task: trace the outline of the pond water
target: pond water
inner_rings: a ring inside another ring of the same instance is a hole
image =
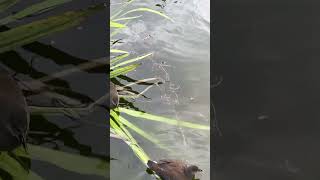
[[[162,78],[166,82],[158,87],[154,87],[148,90],[145,94],[150,99],[139,98],[134,102],[134,106],[149,113],[166,117],[183,120],[206,125],[210,125],[210,92],[209,88],[210,84],[210,50],[210,13],[209,9],[210,5],[210,0],[192,0],[162,1],[158,0],[152,1],[144,1],[140,0],[134,2],[128,9],[140,7],[147,7],[161,11],[174,19],[174,23],[168,20],[156,15],[147,12],[143,13],[143,17],[138,20],[131,21],[128,25],[129,27],[112,39],[122,39],[123,43],[114,47],[125,50],[137,56],[146,53],[153,52],[152,58],[144,61],[142,65],[135,71],[128,74],[128,77],[135,79],[142,79],[154,77]],[[134,136],[150,157],[155,160],[168,158],[185,160],[200,167],[204,171],[197,176],[202,180],[210,180],[210,131],[197,130],[154,122],[143,121],[139,119],[123,115],[129,120],[159,140],[161,144],[171,150],[171,152],[166,151],[133,133]],[[147,180],[153,178],[145,172],[146,168],[135,156],[131,150],[122,141],[115,139],[111,139],[111,157],[118,160],[111,161],[111,179],[128,179],[139,180],[143,179]],[[123,1],[111,1],[111,15],[115,12],[118,3]],[[145,87],[134,86],[134,90],[142,91]]]
[[[62,71],[87,60],[97,59],[106,56],[105,43],[105,38],[107,34],[105,25],[106,21],[106,13],[102,11],[90,17],[78,26],[56,34],[43,38],[39,41],[23,48],[19,48],[14,52],[12,51],[0,54],[0,62],[18,73],[17,78],[21,80],[30,80],[30,77],[38,78],[46,74]],[[107,146],[105,143],[107,141],[106,124],[106,110],[102,108],[96,108],[93,113],[81,117],[80,120],[73,120],[63,115],[32,115],[31,120],[29,136],[29,143],[36,144],[45,147],[56,148],[62,151],[80,155],[91,156],[106,160]],[[84,72],[77,72],[65,77],[61,78],[58,85],[67,91],[71,91],[79,95],[76,99],[80,102],[88,103],[88,98],[96,100],[107,93],[106,78],[106,67],[104,71]],[[106,179],[100,176],[86,175],[66,170],[50,163],[32,160],[29,168],[45,179],[51,180],[62,179]],[[46,17],[59,14],[68,10],[85,9],[89,6],[99,2],[102,3],[105,1],[83,1],[75,1],[61,6],[55,10],[32,17],[10,24],[9,27],[12,27]],[[56,106],[50,98],[44,94],[33,96],[28,96],[28,104],[42,106]],[[13,12],[17,12],[32,4],[39,2],[38,0],[22,1],[1,15],[2,18]],[[27,65],[32,61],[32,69]],[[75,165],[81,167],[80,163]]]
[[[215,90],[215,105],[222,136],[215,139],[217,154],[217,164],[213,178],[221,180],[239,179],[280,180],[319,179],[318,163],[320,159],[319,151],[320,147],[318,141],[320,136],[319,89],[320,85],[319,72],[319,50],[320,44],[319,27],[319,12],[316,7],[320,7],[319,1],[280,1],[282,0],[254,1],[247,0],[235,1],[221,0],[216,3],[217,16],[216,33],[217,40],[216,45],[217,59],[214,71],[217,76],[223,76],[223,81]]]

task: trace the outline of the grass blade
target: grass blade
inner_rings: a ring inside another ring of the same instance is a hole
[[[181,126],[194,129],[206,130],[210,130],[210,128],[209,126],[192,123],[184,121],[167,118],[150,114],[141,112],[128,109],[119,107],[120,112],[126,113],[127,114],[139,118],[137,119],[141,118],[154,121],[158,121],[159,122],[168,124],[177,126]]]
[[[168,149],[161,145],[159,141],[153,137],[152,136],[141,129],[124,118],[125,117],[120,116],[119,119],[122,123],[135,132],[144,138],[148,140],[156,145],[158,145],[160,148],[168,150]]]
[[[135,154],[140,160],[143,164],[147,166],[147,162],[150,158],[148,156],[144,151],[139,145],[135,139],[134,139],[130,133],[121,122],[120,123],[119,117],[114,110],[111,110],[110,113],[110,117],[113,117],[111,118],[110,119],[110,125],[114,132],[122,138],[125,139],[124,141],[132,150]]]
[[[121,66],[126,65],[130,63],[132,63],[138,61],[147,57],[153,54],[154,53],[151,53],[141,56],[131,59],[125,61],[116,65],[110,67],[110,69],[114,69]]]
[[[17,180],[44,180],[40,176],[35,173],[31,171],[28,172],[26,169],[24,169],[18,161],[12,157],[6,152],[1,152],[0,155],[0,169],[5,171],[9,173],[12,177],[12,179]]]
[[[124,75],[131,71],[135,70],[139,65],[140,67],[140,64],[134,64],[130,65],[120,68],[114,70],[110,72],[110,78],[114,78],[120,75]]]
[[[124,54],[119,56],[118,56],[112,59],[111,59],[110,63],[111,65],[116,63],[129,56],[129,54]]]
[[[110,27],[113,28],[126,28],[126,25],[118,23],[111,21],[110,22]]]
[[[110,52],[113,53],[127,54],[129,53],[129,52],[121,50],[115,49],[111,49]]]
[[[142,15],[138,15],[140,16],[125,17],[112,20],[115,22],[119,21],[128,20],[136,19],[142,17]]]
[[[155,14],[156,14],[170,20],[170,21],[174,22],[174,20],[168,16],[158,11],[148,8],[138,8],[130,10],[120,16],[124,16],[130,13],[137,12],[149,12]]]
[[[82,156],[54,150],[51,149],[38,146],[33,146],[35,145],[28,144],[29,152],[31,156],[32,159],[34,159],[47,162],[55,165],[61,168],[74,172],[82,174],[93,175],[101,176],[104,177],[108,177],[109,167],[109,165],[106,160],[103,160],[91,157]]]
[[[30,6],[23,10],[13,15],[11,15],[7,17],[0,20],[0,25],[4,25],[12,22],[23,18],[31,15],[43,12],[49,9],[51,9],[59,5],[64,4],[68,2],[70,2],[73,0],[47,0]]]
[[[61,15],[50,17],[46,19],[37,21],[3,32],[0,33],[0,53],[11,50],[18,47],[35,41],[41,38],[45,37],[54,33],[59,32],[77,25],[81,23],[85,18],[93,13],[98,11],[104,9],[104,5],[98,5],[85,10],[69,11]]]

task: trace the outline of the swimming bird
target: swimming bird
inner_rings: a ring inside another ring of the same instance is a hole
[[[161,178],[164,180],[192,180],[197,172],[202,171],[201,169],[194,165],[187,165],[186,162],[178,160],[172,160],[166,159],[168,160],[161,160],[158,162],[152,161],[150,159],[147,163],[148,167],[153,171]]]
[[[30,122],[28,108],[25,98],[22,91],[15,80],[10,76],[9,72],[4,69],[4,68],[0,66],[0,151],[10,151],[16,148],[22,144],[26,150],[27,133],[29,128]]]
[[[110,81],[110,109],[112,109],[116,108],[119,104],[119,96],[117,90],[116,85]]]

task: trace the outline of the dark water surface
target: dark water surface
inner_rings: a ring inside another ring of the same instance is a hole
[[[19,60],[15,54],[11,52],[5,54],[1,56],[1,62],[5,64],[10,64],[11,60],[15,62],[12,67],[22,70],[25,74],[26,68],[19,65],[22,61],[29,62],[33,59],[33,67],[36,71],[48,74],[66,69],[72,67],[74,63],[70,62],[74,59],[79,59],[92,60],[106,56],[105,37],[107,36],[106,25],[106,13],[102,11],[92,16],[78,26],[42,39],[38,42],[45,44],[34,46],[37,50],[44,54],[43,57],[18,48],[17,53],[23,58]],[[57,116],[46,115],[40,116],[31,116],[30,135],[30,142],[36,144],[47,147],[54,147],[55,143],[62,151],[89,156],[96,156],[106,160],[107,146],[105,143],[107,139],[106,127],[102,127],[106,124],[106,111],[101,108],[97,108],[94,112],[86,116],[81,117],[80,121],[71,119],[63,115]],[[97,99],[105,94],[107,90],[106,83],[106,73],[101,72],[92,73],[82,72],[78,72],[62,78],[70,86],[72,90],[83,95],[87,96],[93,100]],[[96,176],[88,176],[70,172],[58,167],[44,162],[36,161],[31,161],[31,170],[48,180],[65,179],[106,179]],[[82,0],[83,1],[75,1],[64,5],[54,10],[35,17],[30,17],[23,21],[10,24],[10,27],[12,27],[45,17],[59,14],[68,10],[84,9],[93,4],[93,1]],[[50,106],[52,102],[44,95],[28,97],[30,105]],[[40,1],[23,1],[17,5],[11,8],[9,12],[19,11],[25,7]],[[45,58],[46,55],[55,57],[55,60],[61,60],[66,65],[59,65],[49,58]],[[23,80],[28,79],[29,73],[24,75],[19,73],[18,77]],[[101,125],[101,127],[95,126],[85,122],[86,121],[93,122]],[[36,135],[40,132],[49,134],[47,135]],[[46,51],[46,44],[51,50]],[[70,54],[70,58],[61,59],[66,57]],[[58,51],[51,51],[54,47]],[[96,3],[105,1],[94,1]],[[5,17],[4,13],[1,17]],[[45,141],[53,141],[50,143]],[[68,62],[63,60],[69,60]]]
[[[320,115],[319,111],[320,103],[319,49],[320,45],[319,20],[320,12],[316,9],[320,5],[318,1],[235,1],[216,1],[216,63],[214,73],[218,76],[223,76],[223,83],[215,89],[214,96],[218,119],[223,136],[215,138],[217,150],[217,164],[215,168],[214,179],[219,180],[252,180],[256,179],[265,180],[299,180],[304,179],[315,180],[320,178],[318,167],[320,146],[318,140],[320,136]]]
[[[121,38],[124,43],[112,48],[122,49],[134,54],[133,57],[151,52],[155,53],[147,61],[143,61],[143,65],[133,72],[128,75],[130,78],[139,79],[158,77],[166,81],[163,85],[151,88],[145,95],[152,100],[140,98],[133,102],[135,106],[149,113],[166,117],[178,119],[206,125],[210,124],[210,117],[209,106],[210,100],[209,96],[210,54],[209,50],[210,48],[210,13],[209,9],[210,1],[188,0],[168,1],[164,2],[159,0],[150,1],[138,0],[133,3],[128,9],[140,7],[146,7],[158,10],[163,12],[175,20],[173,22],[156,15],[148,13],[142,13],[143,17],[128,24],[129,28],[124,30],[123,32],[113,39]],[[196,130],[182,127],[178,127],[156,122],[143,121],[139,119],[123,115],[129,120],[159,140],[162,145],[168,148],[171,152],[166,151],[133,133],[134,136],[150,157],[155,160],[166,158],[181,159],[197,165],[205,171],[199,175],[201,180],[210,180],[210,138],[209,131]],[[149,180],[154,178],[145,172],[146,167],[137,159],[127,145],[118,140],[111,139],[111,157],[118,159],[111,162],[111,179],[116,179]],[[112,1],[111,6],[111,15],[116,12],[116,3],[121,1]],[[140,87],[134,86],[134,90],[142,91],[145,87]],[[165,8],[161,8],[155,5],[160,3]]]

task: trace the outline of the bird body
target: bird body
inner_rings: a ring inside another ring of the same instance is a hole
[[[9,74],[9,73],[0,67],[0,151],[11,151],[22,144],[26,148],[26,141],[27,133],[29,126],[29,115],[27,107],[28,107],[25,99],[23,95],[22,91],[16,82]]]
[[[161,160],[158,162],[153,161],[149,160],[147,164],[149,168],[153,171],[164,180],[192,180],[197,172],[202,170],[197,167],[198,166],[191,165],[187,165],[186,162],[178,160]]]
[[[113,109],[117,107],[119,103],[119,98],[117,90],[116,85],[110,81],[110,109]]]

